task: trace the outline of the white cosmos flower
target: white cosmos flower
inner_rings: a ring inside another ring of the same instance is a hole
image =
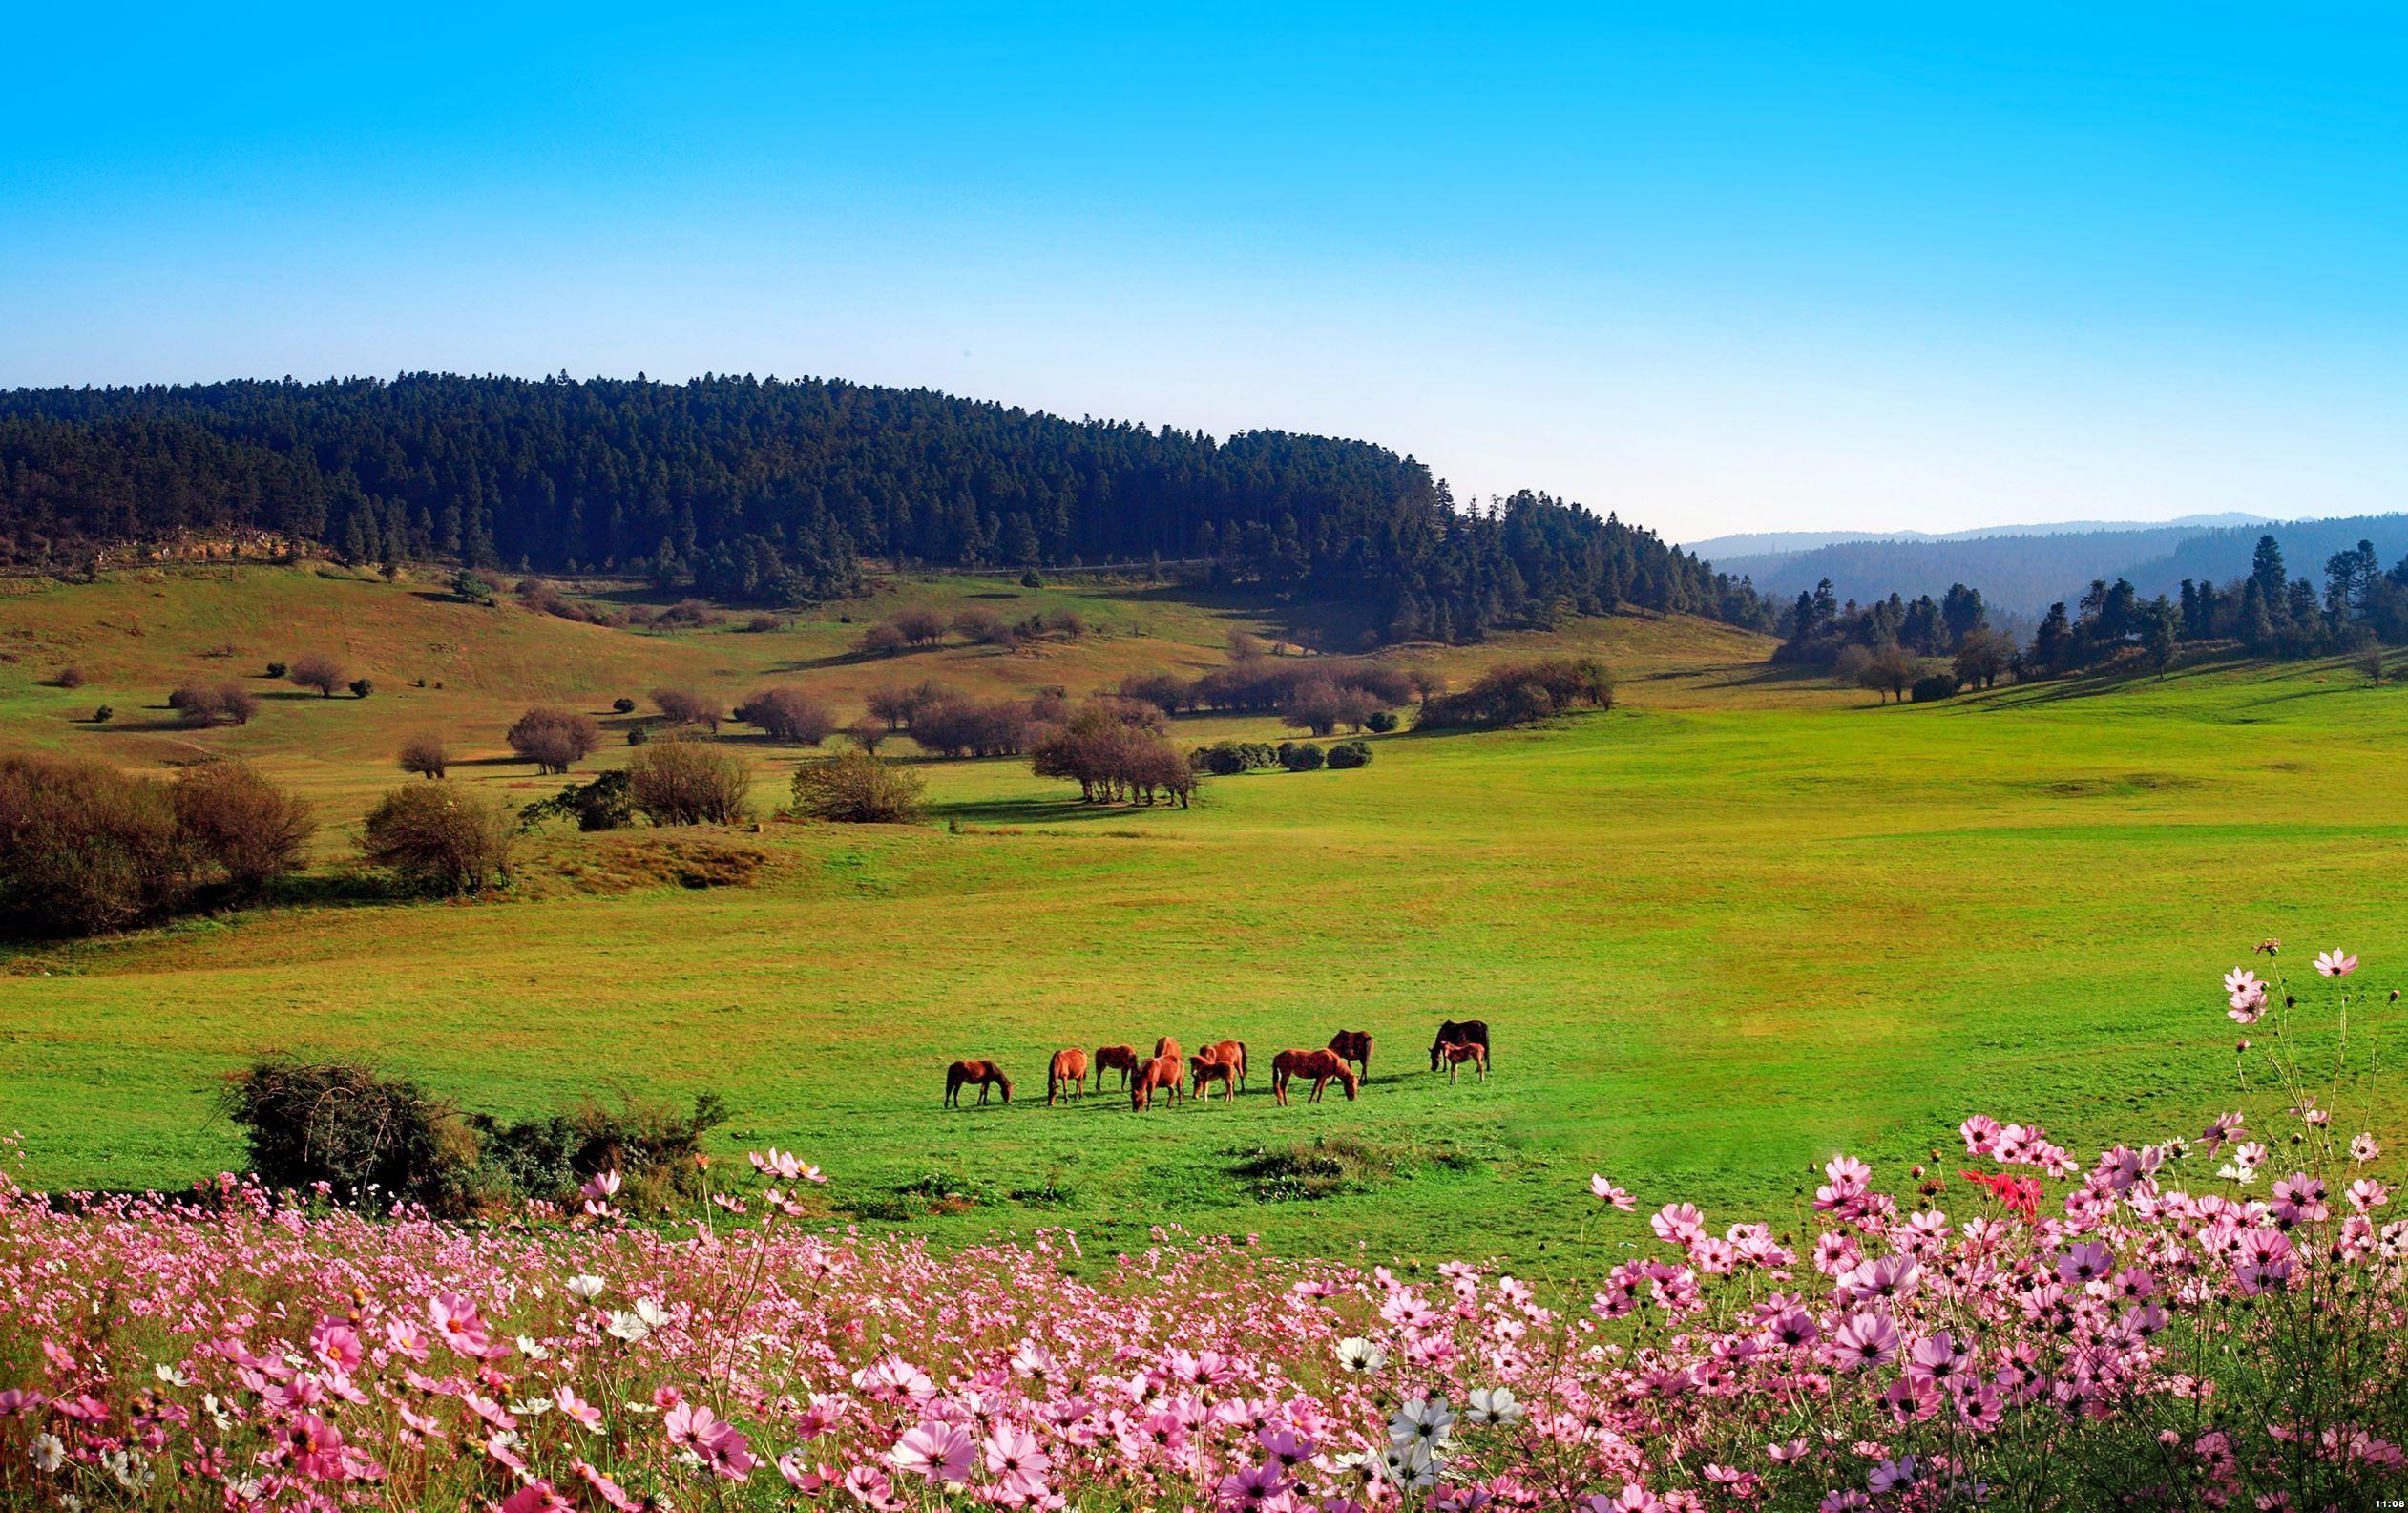
[[[633,1313],[612,1311],[606,1330],[609,1334],[630,1343],[640,1341],[650,1333],[651,1326]]]
[[[1427,1444],[1417,1442],[1409,1446],[1392,1446],[1381,1457],[1382,1470],[1388,1480],[1400,1488],[1425,1490],[1434,1485],[1436,1479],[1436,1461]]]
[[[582,1300],[590,1301],[600,1293],[607,1284],[601,1276],[587,1273],[569,1276],[564,1285],[569,1292]]]
[[[656,1328],[667,1322],[670,1316],[660,1303],[649,1297],[636,1299],[634,1306],[635,1313],[646,1325]]]
[[[1357,1336],[1341,1340],[1336,1348],[1337,1356],[1342,1368],[1351,1373],[1367,1373],[1378,1371],[1386,1362],[1386,1355],[1380,1347],[1364,1338]]]
[[[1522,1418],[1524,1410],[1508,1388],[1499,1387],[1495,1389],[1476,1389],[1471,1394],[1465,1417],[1474,1424],[1483,1425],[1492,1423],[1514,1424]]]
[[[31,1448],[31,1456],[35,1468],[45,1475],[55,1474],[66,1461],[66,1447],[58,1436],[45,1432],[34,1436]]]
[[[1433,1398],[1415,1397],[1404,1405],[1390,1423],[1391,1439],[1400,1447],[1415,1445],[1434,1446],[1444,1442],[1451,1434],[1455,1416],[1442,1396]]]
[[[550,1397],[532,1397],[523,1401],[508,1403],[509,1411],[514,1415],[524,1418],[535,1418],[555,1406]]]
[[[521,1334],[516,1336],[516,1347],[522,1355],[532,1359],[540,1361],[549,1358],[550,1352],[534,1340],[532,1336]]]
[[[178,1367],[163,1362],[154,1366],[154,1374],[158,1380],[171,1386],[179,1388],[188,1387],[193,1383]]]

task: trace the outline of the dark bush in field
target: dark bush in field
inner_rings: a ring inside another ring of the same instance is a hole
[[[789,684],[760,689],[733,711],[736,720],[761,727],[772,740],[817,746],[838,726],[834,711],[803,689]]]
[[[799,765],[791,780],[792,809],[804,818],[844,823],[904,823],[919,818],[925,784],[915,772],[880,759],[866,749],[843,752]]]
[[[103,704],[95,707],[90,718],[94,724],[106,724],[114,718],[114,707]]]
[[[1380,709],[1371,713],[1364,722],[1364,728],[1374,733],[1388,733],[1395,730],[1398,726],[1397,717],[1387,709]]]
[[[251,693],[237,683],[229,682],[211,685],[183,685],[172,691],[167,700],[168,706],[178,712],[185,724],[200,726],[247,724],[256,715],[258,701]]]
[[[1288,770],[1295,772],[1307,772],[1322,769],[1326,761],[1326,754],[1321,746],[1311,742],[1295,744],[1283,743],[1279,748],[1281,765]]]
[[[715,733],[725,715],[720,699],[691,689],[664,687],[653,689],[649,696],[662,715],[678,725],[704,725]]]
[[[340,662],[330,656],[323,654],[311,654],[295,659],[285,676],[297,686],[317,690],[323,697],[327,697],[349,682],[349,676]]]
[[[479,1174],[484,1190],[494,1196],[531,1198],[565,1205],[573,1203],[582,1183],[603,1172],[617,1172],[624,1184],[617,1201],[629,1209],[648,1209],[671,1199],[699,1200],[703,1193],[702,1137],[728,1119],[727,1105],[715,1094],[703,1094],[684,1115],[664,1104],[628,1101],[615,1109],[591,1103],[570,1113],[505,1123],[481,1115],[468,1115],[467,1124],[479,1142]]]
[[[545,773],[561,774],[592,752],[599,743],[600,731],[597,723],[585,713],[549,706],[537,706],[525,711],[505,735],[508,744],[521,758],[536,764]]]
[[[1224,741],[1207,747],[1199,748],[1191,754],[1191,764],[1197,770],[1222,776],[1235,775],[1244,771],[1274,767],[1281,765],[1278,750],[1266,744]]]
[[[271,1187],[308,1191],[323,1183],[333,1201],[376,1208],[397,1202],[418,1203],[441,1212],[456,1212],[466,1204],[474,1184],[479,1142],[457,1109],[408,1079],[384,1076],[360,1063],[345,1061],[308,1063],[278,1061],[256,1063],[230,1081],[220,1103],[225,1114],[244,1131],[252,1170]]]
[[[203,858],[221,872],[236,896],[254,897],[272,880],[299,870],[316,827],[310,804],[277,788],[246,763],[219,760],[182,770],[173,786],[172,797],[178,827]]]
[[[1426,728],[1497,728],[1536,721],[1581,707],[1611,708],[1615,686],[1603,664],[1590,658],[1546,658],[1525,662],[1501,662],[1492,666],[1465,690],[1433,697],[1424,703],[1417,725]]]
[[[629,777],[624,768],[600,773],[588,783],[568,785],[555,796],[529,804],[521,809],[520,826],[527,829],[553,817],[573,820],[580,830],[589,832],[620,829],[632,824],[635,814]]]
[[[370,679],[363,677],[349,682],[347,687],[355,698],[365,699],[373,692],[373,684]]]
[[[748,765],[733,753],[700,741],[665,740],[647,744],[629,759],[627,769],[632,802],[636,809],[656,825],[737,824],[750,817]]]
[[[1327,755],[1327,766],[1333,769],[1351,769],[1366,767],[1372,761],[1372,751],[1367,743],[1358,740],[1340,743],[1330,747]]]
[[[448,770],[448,749],[441,737],[431,733],[421,733],[407,738],[398,752],[397,764],[402,770],[430,779],[444,779]]]
[[[71,690],[82,687],[86,681],[85,675],[78,665],[69,664],[58,669],[52,681],[54,686]]]
[[[456,894],[474,893],[508,878],[516,825],[515,817],[503,803],[474,794],[443,780],[390,790],[366,815],[359,847],[367,862],[388,868],[417,886]]]
[[[612,705],[614,712],[622,715],[630,714],[637,708],[636,702],[632,699],[623,696],[614,699]]]
[[[288,665],[285,662],[276,661],[265,663],[265,676],[273,680],[282,680],[287,677]]]
[[[778,616],[766,613],[756,613],[748,618],[743,628],[749,633],[762,634],[776,632],[784,626],[784,620]]]
[[[1917,679],[1912,686],[1911,695],[1914,702],[1934,702],[1953,698],[1958,690],[1958,682],[1953,673],[1932,673]]]

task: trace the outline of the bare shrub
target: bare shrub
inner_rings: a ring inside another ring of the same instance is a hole
[[[817,746],[838,726],[834,711],[802,688],[790,685],[779,685],[758,690],[733,711],[737,720],[758,726],[776,741]]]
[[[366,816],[360,844],[363,856],[372,864],[387,867],[419,886],[458,894],[474,893],[508,878],[518,818],[505,803],[470,792],[446,779],[389,790]]]
[[[535,763],[544,773],[566,773],[571,766],[591,753],[599,743],[600,729],[593,718],[584,713],[549,706],[539,706],[528,709],[506,732],[506,741],[521,758]]]
[[[860,750],[874,754],[889,737],[890,728],[887,723],[873,715],[865,715],[848,725],[846,732]]]
[[[398,755],[398,766],[404,771],[437,780],[444,778],[448,771],[448,751],[442,737],[432,733],[419,733],[405,739]]]
[[[196,858],[181,833],[166,783],[124,773],[103,763],[26,754],[0,756],[0,929],[38,935],[80,935],[123,928],[168,911],[190,893]]]
[[[724,717],[723,706],[718,698],[689,688],[662,687],[652,690],[649,696],[662,715],[678,725],[705,725],[714,734]]]
[[[866,628],[858,640],[857,649],[865,655],[877,656],[892,656],[904,651],[909,644],[908,640],[896,626],[887,621],[880,621]]]
[[[879,758],[867,750],[841,751],[827,758],[803,763],[791,779],[792,807],[796,813],[810,819],[847,823],[904,823],[919,818],[925,784],[917,774]]]
[[[178,711],[184,723],[195,725],[245,725],[255,716],[258,706],[257,698],[238,683],[228,682],[210,685],[183,685],[171,692],[167,702],[170,707]]]
[[[627,767],[633,806],[656,825],[735,824],[750,818],[750,770],[738,755],[701,741],[664,740],[645,744],[630,757]]]
[[[256,896],[271,880],[299,870],[316,827],[309,803],[276,787],[247,763],[228,760],[208,763],[182,770],[173,787],[173,805],[180,830],[206,860],[221,870],[233,891],[240,896]]]
[[[914,607],[902,610],[891,617],[890,622],[911,645],[932,645],[942,641],[948,630],[948,620],[941,613],[930,608]]]
[[[941,693],[915,706],[910,725],[914,741],[932,754],[950,757],[971,756],[989,757],[1016,754],[1024,748],[1031,724],[1027,707],[1015,700],[981,700],[952,693]]]
[[[71,663],[58,669],[52,680],[54,686],[70,690],[82,687],[86,681],[86,676],[80,667]]]
[[[337,689],[345,687],[350,681],[348,673],[337,660],[327,654],[308,654],[294,660],[290,664],[286,676],[289,682],[301,687],[314,689],[324,697],[330,697]]]
[[[952,627],[954,633],[974,643],[1010,647],[1018,643],[1019,633],[998,615],[988,609],[974,607],[959,612],[953,619]]]
[[[1188,706],[1193,697],[1193,686],[1188,681],[1167,671],[1126,675],[1120,683],[1118,691],[1122,698],[1144,702],[1155,705],[1166,714],[1175,714]]]
[[[1611,708],[1614,698],[1613,679],[1602,663],[1593,659],[1555,657],[1524,662],[1500,662],[1488,669],[1469,687],[1459,692],[1433,697],[1424,704],[1418,724],[1427,727],[1495,728],[1536,721],[1578,707]]]

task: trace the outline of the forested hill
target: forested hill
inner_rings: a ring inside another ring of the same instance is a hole
[[[743,600],[818,599],[848,590],[864,557],[959,567],[1207,559],[1221,575],[1301,596],[1363,601],[1367,623],[1388,636],[1475,640],[1493,628],[1623,606],[1683,610],[1761,626],[1771,617],[1753,592],[1644,531],[1527,493],[1488,513],[1458,513],[1424,465],[1372,444],[1268,431],[1214,437],[1134,424],[1059,417],[935,393],[826,381],[709,377],[682,384],[414,374],[398,378],[0,392],[0,553],[15,563],[55,561],[100,544],[259,530],[313,542],[358,560],[443,557],[507,568],[635,571]]]

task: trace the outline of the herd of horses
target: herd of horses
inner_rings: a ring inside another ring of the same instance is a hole
[[[1118,1070],[1135,1111],[1150,1109],[1159,1092],[1174,1101],[1208,1100],[1217,1085],[1226,1097],[1247,1088],[1249,1077],[1248,1048],[1236,1039],[1213,1042],[1183,1058],[1179,1040],[1167,1035],[1157,1040],[1151,1057],[1127,1044],[1105,1045],[1091,1053],[1080,1047],[1064,1048],[1052,1057],[1047,1079],[1047,1105],[1064,1097],[1084,1098],[1091,1074],[1099,1093],[1106,1073]],[[1319,1103],[1328,1084],[1336,1081],[1351,1102],[1368,1077],[1373,1040],[1370,1031],[1343,1029],[1319,1050],[1288,1049],[1277,1053],[1271,1061],[1271,1090],[1276,1103],[1288,1105],[1292,1082],[1310,1081],[1309,1103]],[[1450,1021],[1441,1023],[1430,1051],[1431,1071],[1446,1068],[1451,1084],[1468,1063],[1484,1082],[1491,1063],[1488,1025],[1482,1020]],[[981,1106],[997,1088],[1003,1103],[1011,1103],[1012,1082],[996,1062],[985,1059],[954,1061],[948,1069],[944,1105],[959,1107],[965,1087],[976,1086]]]

